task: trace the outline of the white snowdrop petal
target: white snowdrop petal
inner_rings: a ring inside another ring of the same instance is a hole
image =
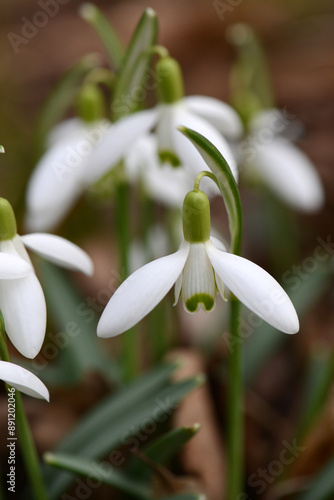
[[[0,361],[0,379],[9,385],[22,392],[28,395],[36,398],[43,399],[49,401],[49,392],[47,388],[41,380],[32,373],[26,369],[18,365],[8,362],[4,361]]]
[[[242,123],[238,114],[230,105],[212,97],[194,95],[196,96],[189,96],[184,98],[184,101],[190,111],[201,116],[203,118],[207,120],[225,136],[231,139],[237,139],[241,137],[243,130]]]
[[[324,190],[318,174],[314,166],[304,153],[298,149],[289,141],[281,137],[277,137],[265,144],[259,144],[255,157],[251,162],[252,167],[257,171],[268,186],[282,199],[293,207],[306,212],[313,212],[321,209],[324,203]]]
[[[84,135],[81,128],[71,135],[70,139],[58,140],[41,158],[37,164],[33,172],[28,185],[26,197],[27,208],[26,225],[31,230],[51,230],[60,222],[75,203],[83,190],[83,178],[85,170],[94,146],[90,143]]]
[[[22,278],[27,275],[32,271],[32,267],[24,260],[20,256],[16,255],[11,255],[3,252],[3,250],[0,250],[0,279],[8,280]]]
[[[191,243],[189,253],[182,275],[182,289],[181,293],[184,307],[187,312],[195,313],[200,307],[208,311],[213,310],[215,304],[216,288],[214,274],[212,266],[206,252],[206,248],[205,243]]]
[[[156,260],[145,265],[134,273],[122,283],[111,298],[102,315],[98,324],[97,333],[99,337],[112,337],[124,332],[136,324],[150,312],[162,299],[172,287],[181,273],[188,255],[189,249],[189,244],[185,242],[176,253]]]
[[[209,168],[204,160],[191,141],[182,134],[177,128],[181,126],[184,126],[201,134],[213,144],[225,158],[228,163],[235,178],[237,179],[238,177],[236,162],[230,147],[224,138],[210,123],[199,117],[179,107],[178,110],[175,114],[173,131],[174,137],[174,146],[177,154],[185,165],[188,165],[194,171],[195,175],[203,170],[209,170]]]
[[[246,259],[229,253],[218,250],[211,242],[207,242],[206,245],[209,258],[216,274],[237,298],[260,317],[276,328],[286,333],[293,334],[299,330],[299,323],[296,311],[287,294],[271,275],[260,267]]]
[[[26,247],[47,259],[63,267],[68,269],[80,271],[89,276],[93,274],[93,264],[91,259],[85,251],[73,243],[61,237],[55,235],[43,233],[34,233],[26,235],[20,237]]]
[[[156,121],[157,117],[157,109],[153,109],[137,112],[123,118],[114,124],[110,125],[104,132],[102,137],[94,152],[91,165],[87,169],[85,177],[86,183],[89,184],[98,180],[105,174],[126,155],[128,149],[136,139],[148,132],[152,128]]]
[[[183,279],[182,272],[179,277],[177,279],[175,283],[174,292],[174,306],[176,305],[179,299],[182,287],[182,283]]]
[[[289,118],[281,111],[272,107],[271,109],[266,109],[257,113],[251,121],[250,125],[250,129],[251,133],[260,134],[271,134],[275,136],[284,132],[285,128],[289,125]]]
[[[0,280],[0,307],[4,317],[7,334],[13,344],[22,355],[29,358],[33,358],[37,355],[41,348],[43,343],[46,329],[46,306],[43,291],[35,274],[32,270],[27,277],[15,280]]]

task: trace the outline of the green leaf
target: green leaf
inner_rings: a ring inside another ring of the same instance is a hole
[[[63,369],[64,379],[69,383],[79,382],[87,371],[92,370],[101,373],[113,382],[119,382],[120,376],[116,362],[105,354],[100,346],[100,342],[96,335],[97,321],[97,313],[93,308],[89,308],[84,299],[75,288],[68,275],[50,263],[41,260],[39,267],[40,271],[39,275],[45,295],[49,313],[52,317],[56,328],[63,334],[50,337],[53,344],[57,347],[59,354],[58,361]]]
[[[232,239],[231,249],[234,254],[240,255],[242,227],[242,214],[240,196],[236,182],[229,166],[225,159],[214,145],[202,135],[192,130],[185,127],[178,128],[186,137],[190,139],[216,178],[218,186],[220,190],[228,213],[230,230]]]
[[[260,326],[253,328],[247,319],[255,315],[249,311],[244,314],[241,330],[244,334],[245,339],[247,338],[244,360],[244,371],[245,381],[250,384],[266,362],[270,359],[270,357],[286,340],[286,336],[265,322],[261,322]],[[298,289],[289,293],[290,298],[296,309],[299,318],[301,318],[324,292],[332,280],[330,268],[322,265],[315,273],[309,275],[305,281],[301,281]],[[287,286],[287,293],[289,291]]]
[[[116,69],[120,69],[124,55],[124,47],[109,20],[104,15],[98,7],[90,3],[84,3],[79,10],[81,17],[87,21],[93,28],[96,32],[104,46],[107,52],[109,59]]]
[[[35,151],[36,159],[41,155],[44,149],[47,135],[51,129],[62,117],[67,109],[73,102],[77,91],[77,87],[88,72],[97,67],[101,62],[99,57],[93,53],[85,56],[75,63],[65,74],[56,85],[46,101],[43,107],[38,120],[35,131],[34,147]]]
[[[175,364],[160,367],[108,398],[86,416],[63,442],[57,447],[56,452],[65,452],[96,460],[101,458],[120,444],[128,445],[130,436],[137,433],[148,420],[158,418],[166,420],[178,402],[189,392],[202,382],[204,378],[198,377],[176,384],[167,383],[168,378],[176,367]],[[49,486],[49,492],[51,499],[58,500],[59,496],[74,479],[68,474],[56,475],[49,470],[45,480]]]
[[[149,49],[155,45],[157,39],[158,27],[157,16],[153,9],[147,8],[140,20],[133,35],[128,48],[118,77],[115,86],[112,107],[112,114],[115,120],[127,115],[138,109],[139,105],[138,99],[133,93],[134,89],[143,85],[143,80],[148,70],[151,55]]]
[[[334,373],[334,352],[320,346],[320,348],[311,352],[306,376],[304,377],[305,383],[301,414],[302,417],[299,429],[300,440],[311,428],[328,398],[329,390],[330,392],[332,386]]]
[[[334,460],[332,459],[310,482],[306,487],[306,491],[297,496],[297,500],[332,500],[334,493]]]
[[[100,464],[91,460],[67,454],[55,453],[47,453],[43,456],[46,463],[52,466],[66,470],[79,475],[84,476],[88,479],[98,481],[97,485],[101,483],[107,484],[131,496],[132,497],[147,500],[151,498],[151,492],[149,487],[118,471],[109,463]]]
[[[164,434],[146,447],[143,450],[144,455],[154,462],[160,464],[166,464],[173,456],[177,455],[184,445],[192,438],[196,435],[200,428],[200,424],[195,424],[190,427],[183,427],[176,429]],[[150,476],[150,471],[147,465],[142,461],[140,459],[134,458],[133,462],[128,469],[129,474],[134,477],[141,477]]]

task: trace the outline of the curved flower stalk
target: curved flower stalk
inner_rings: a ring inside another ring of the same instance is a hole
[[[322,183],[315,167],[305,154],[300,150],[287,138],[282,135],[288,124],[288,120],[284,113],[274,109],[267,109],[255,114],[249,125],[249,134],[239,147],[241,169],[248,178],[259,180],[269,187],[274,193],[286,203],[296,209],[306,212],[314,212],[320,210],[324,204],[325,197]]]
[[[179,250],[173,254],[156,260],[142,267],[126,279],[116,291],[105,308],[98,325],[97,334],[101,337],[111,337],[123,333],[144,318],[163,298],[175,283],[175,304],[181,295],[184,308],[187,312],[194,313],[200,308],[209,311],[213,310],[217,292],[224,298],[224,288],[228,289],[251,310],[267,322],[283,332],[292,334],[298,332],[299,326],[297,314],[289,298],[283,289],[267,272],[247,259],[228,253],[222,244],[210,236],[210,214],[209,201],[205,193],[197,189],[188,193],[183,204],[183,226],[184,240]]]
[[[7,333],[11,341],[21,354],[29,358],[35,358],[42,346],[46,329],[46,306],[43,292],[25,247],[35,252],[45,258],[65,268],[80,271],[88,275],[93,274],[93,264],[89,256],[77,246],[63,238],[54,235],[39,233],[30,234],[21,237],[17,234],[15,217],[11,206],[6,199],[0,198],[0,306],[5,320]]]
[[[109,169],[123,159],[134,141],[141,137],[147,136],[154,127],[158,144],[158,153],[161,163],[167,162],[176,167],[182,164],[191,165],[193,176],[208,168],[200,155],[190,142],[178,132],[177,128],[182,125],[197,131],[209,139],[226,158],[230,165],[235,177],[237,177],[236,162],[227,140],[235,140],[239,138],[242,132],[241,122],[236,112],[228,105],[214,98],[201,96],[184,97],[182,75],[178,63],[170,57],[164,57],[158,63],[156,67],[157,88],[159,103],[155,108],[137,112],[123,118],[111,126],[97,148],[98,167],[89,170],[88,175],[92,183],[105,174]]]
[[[5,382],[5,383],[26,394],[33,397],[49,401],[49,391],[41,380],[28,370],[20,366],[10,362],[0,360],[0,379]]]

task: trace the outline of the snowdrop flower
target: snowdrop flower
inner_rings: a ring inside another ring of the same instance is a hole
[[[175,284],[175,304],[181,296],[185,310],[193,314],[200,308],[210,312],[215,306],[215,297],[218,292],[224,299],[224,288],[228,288],[241,302],[267,322],[283,332],[292,334],[298,332],[299,326],[297,314],[288,296],[279,284],[265,271],[255,264],[244,258],[228,253],[224,247],[216,238],[210,237],[210,209],[208,197],[203,191],[195,190],[187,194],[183,207],[183,225],[184,241],[177,252],[153,261],[139,269],[123,282],[111,298],[104,311],[98,324],[97,333],[99,337],[111,337],[122,333],[136,324],[156,306]]]
[[[29,358],[35,358],[42,346],[46,329],[46,306],[43,291],[34,271],[32,264],[25,247],[35,252],[45,258],[68,269],[77,270],[89,275],[93,273],[93,265],[89,256],[77,246],[63,238],[54,235],[39,233],[30,234],[21,237],[17,234],[15,217],[11,206],[7,200],[0,198],[0,308],[4,317],[7,333],[11,341],[21,354]]]
[[[81,90],[78,101],[79,117],[66,120],[54,128],[49,135],[46,151],[37,164],[28,184],[26,198],[27,209],[26,226],[30,231],[51,231],[59,224],[74,205],[86,187],[86,172],[88,168],[95,169],[98,159],[95,155],[96,148],[110,126],[110,121],[101,118],[103,112],[101,98],[98,89],[92,85],[85,85]]]
[[[176,167],[182,164],[192,166],[195,175],[203,170],[207,170],[206,164],[194,146],[183,135],[178,132],[177,127],[182,125],[190,128],[200,133],[210,140],[219,150],[227,160],[236,178],[237,176],[236,162],[230,147],[224,136],[228,139],[235,140],[240,137],[242,130],[241,122],[236,112],[228,105],[214,98],[199,96],[184,97],[182,74],[180,67],[176,60],[169,57],[164,57],[156,64],[156,72],[157,90],[160,102],[157,106],[152,109],[137,112],[123,118],[111,126],[99,144],[96,151],[97,163],[94,169],[90,169],[88,175],[92,183],[101,177],[113,166],[123,159],[135,140],[142,136],[147,136],[152,128],[156,127],[156,135],[158,143],[158,154],[162,162],[169,162],[172,166]]]
[[[32,373],[26,369],[20,366],[10,362],[4,361],[0,361],[0,379],[9,385],[22,392],[30,396],[49,401],[49,391],[41,380]]]
[[[280,198],[286,203],[296,209],[307,212],[314,212],[322,208],[324,201],[324,192],[322,184],[316,169],[306,155],[301,151],[288,139],[282,135],[289,122],[285,113],[274,109],[268,109],[256,114],[250,124],[250,135],[243,141],[239,147],[241,167],[247,177],[258,179],[264,183]]]
[[[158,146],[156,138],[153,134],[149,134],[139,138],[134,144],[124,158],[124,164],[126,173],[128,178],[131,183],[141,182],[145,191],[151,198],[157,202],[170,207],[181,207],[185,196],[192,187],[193,183],[193,174],[190,169],[183,165],[176,168],[172,166],[169,162],[160,163],[158,157]]]
[[[96,164],[95,150],[109,126],[108,120],[102,120],[91,123],[87,123],[79,118],[72,118],[60,124],[51,132],[48,142],[48,148],[37,164],[28,184],[26,198],[27,209],[26,226],[29,230],[38,231],[51,231],[60,223],[77,201],[86,187],[86,172],[88,168],[94,168]]]

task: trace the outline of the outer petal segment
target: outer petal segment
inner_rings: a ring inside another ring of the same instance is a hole
[[[49,401],[49,394],[48,390],[41,380],[32,373],[26,369],[18,365],[8,362],[4,361],[0,361],[0,379],[2,380],[16,389],[26,394],[40,399],[44,399]]]
[[[321,209],[324,203],[324,191],[318,173],[313,165],[303,152],[299,150],[289,141],[281,137],[277,137],[265,145],[260,146],[255,157],[251,163],[267,184],[279,197],[292,206],[300,210],[311,212]]]
[[[211,242],[207,242],[206,245],[209,258],[215,271],[219,277],[227,286],[236,297],[260,317],[276,328],[286,333],[293,334],[299,330],[299,321],[294,307],[286,293],[273,277],[259,266],[244,258],[228,253],[219,250],[213,246]]]
[[[233,108],[227,104],[213,97],[201,96],[194,96],[185,97],[184,100],[189,110],[199,115],[207,120],[225,136],[231,139],[238,139],[242,135],[243,127],[239,116]]]
[[[151,109],[134,113],[120,120],[108,128],[105,132],[102,139],[99,143],[94,152],[93,163],[87,169],[85,177],[85,182],[89,184],[97,180],[107,173],[110,168],[119,162],[126,153],[129,147],[135,140],[149,131],[154,125],[157,119],[157,109]]]
[[[46,329],[46,306],[43,292],[39,282],[32,270],[27,277],[15,280],[0,280],[0,305],[4,318],[7,333],[11,341],[21,354],[29,358],[33,358],[37,355],[41,348],[43,343]]]
[[[80,120],[70,120],[51,133],[51,147],[40,159],[31,177],[27,191],[27,201],[28,213],[26,224],[31,230],[51,230],[59,223],[76,202],[83,190],[83,182],[82,178],[93,147],[93,145],[87,136],[92,130],[88,127],[84,127]]]
[[[173,130],[175,149],[182,162],[192,168],[195,173],[196,174],[203,170],[209,170],[207,165],[196,148],[177,128],[180,126],[184,126],[193,130],[201,134],[209,140],[219,151],[224,157],[228,163],[235,178],[237,181],[238,175],[236,162],[230,147],[222,135],[208,122],[184,109],[179,108],[175,113]]]
[[[101,317],[97,329],[97,333],[99,337],[112,337],[124,332],[136,324],[150,312],[162,299],[172,287],[181,273],[186,261],[189,251],[189,243],[184,242],[179,250],[173,254],[156,260],[142,267],[125,280],[112,296]]]
[[[26,247],[34,251],[38,254],[55,263],[65,268],[80,271],[87,275],[93,275],[93,264],[88,254],[79,247],[71,242],[61,237],[54,235],[42,233],[34,233],[28,235],[22,236],[21,239]]]
[[[28,275],[32,271],[32,267],[24,260],[21,257],[4,253],[0,253],[0,279],[15,279],[22,278]]]

